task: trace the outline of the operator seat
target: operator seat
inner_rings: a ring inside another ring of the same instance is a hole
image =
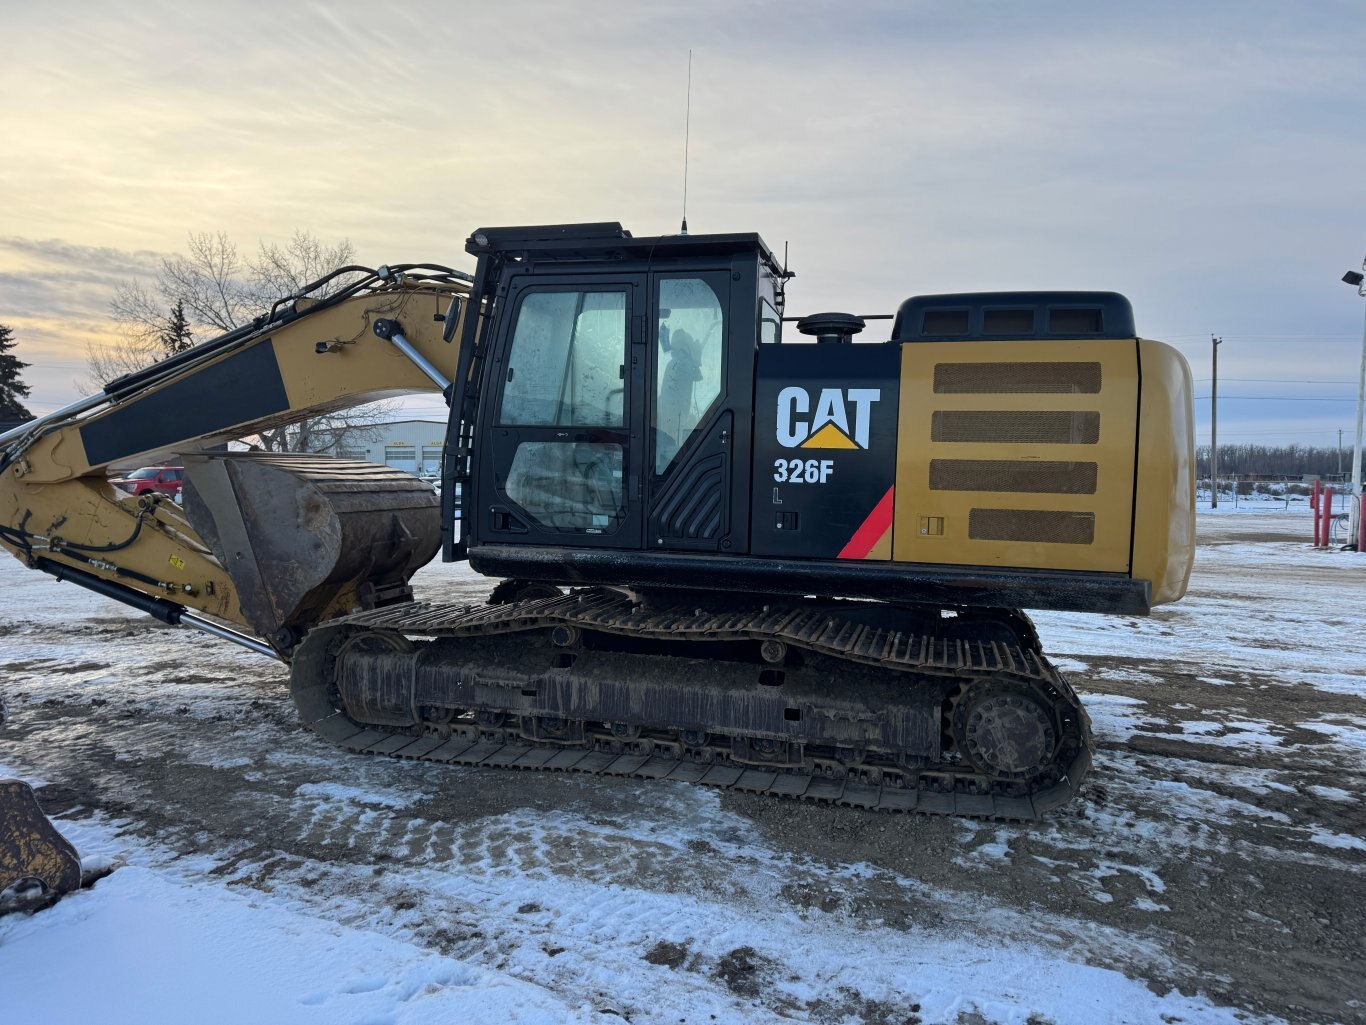
[[[700,345],[690,333],[680,327],[672,333],[669,349],[669,361],[662,372],[657,405],[656,422],[659,434],[657,444],[662,452],[668,446],[667,454],[670,459],[695,426],[693,406],[695,384],[702,379],[700,364]]]

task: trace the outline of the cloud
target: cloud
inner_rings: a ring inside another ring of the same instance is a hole
[[[145,250],[130,251],[107,247],[97,247],[77,244],[59,239],[33,239],[10,236],[0,238],[0,253],[9,253],[38,266],[85,267],[92,273],[116,274],[127,277],[155,272],[165,254]]]
[[[118,285],[142,278],[150,278],[160,266],[161,254],[144,251],[124,251],[108,247],[92,247],[55,239],[36,240],[11,236],[0,238],[0,318],[18,319],[60,317],[79,322],[87,329],[95,322],[109,320],[109,301]]]

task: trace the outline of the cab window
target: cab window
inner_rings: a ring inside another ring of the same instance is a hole
[[[623,379],[626,345],[626,293],[622,291],[555,291],[528,294],[520,306],[505,377],[500,422],[507,425],[539,426],[622,426],[624,422]]]
[[[781,317],[770,303],[765,299],[760,299],[759,312],[759,332],[758,343],[763,344],[778,344],[781,340]]]
[[[655,473],[663,474],[720,394],[723,363],[723,317],[721,304],[713,288],[701,278],[670,278],[659,281],[658,295],[657,354],[655,376]]]

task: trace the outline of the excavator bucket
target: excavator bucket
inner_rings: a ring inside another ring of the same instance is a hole
[[[310,454],[224,453],[185,454],[184,508],[192,526],[232,577],[245,620],[280,650],[291,648],[307,629],[321,621],[359,609],[369,609],[410,599],[411,574],[432,559],[440,544],[440,498],[428,484],[409,474],[386,466]]]
[[[0,779],[0,892],[27,881],[38,881],[51,894],[59,895],[73,891],[81,886],[81,863],[75,848],[56,830],[43,813],[31,787],[22,781],[11,779]]]

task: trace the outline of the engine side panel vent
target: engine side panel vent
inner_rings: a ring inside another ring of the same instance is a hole
[[[1097,479],[1097,464],[1093,462],[1002,460],[935,459],[930,462],[929,488],[933,491],[963,491],[1047,494],[1095,494]]]
[[[968,537],[975,540],[1018,541],[1058,544],[1089,545],[1093,543],[1095,532],[1095,517],[1093,513],[1062,510],[1033,510],[974,508],[969,512]]]
[[[938,363],[934,369],[934,393],[939,394],[1098,394],[1102,386],[1102,370],[1100,362],[1014,362]]]
[[[931,416],[931,440],[937,442],[1020,444],[1097,444],[1100,434],[1100,415],[1098,411],[1004,411],[982,410],[935,410]]]

